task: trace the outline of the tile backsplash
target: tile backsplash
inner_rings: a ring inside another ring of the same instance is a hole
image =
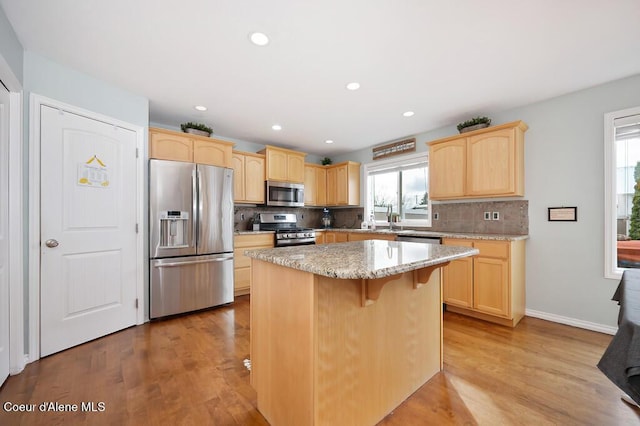
[[[514,201],[490,201],[432,204],[433,209],[432,216],[432,226],[429,230],[447,232],[465,232],[495,234],[525,235],[529,233],[528,200],[516,200]],[[485,213],[489,214],[489,219],[485,221]],[[492,219],[497,212],[497,220]],[[434,217],[437,212],[438,220]]]
[[[432,228],[419,228],[432,231],[476,233],[526,235],[529,231],[528,200],[516,200],[514,201],[490,201],[432,204]],[[298,223],[300,227],[321,228],[322,208],[286,208],[236,205],[235,210],[234,229],[240,231],[251,230],[254,216],[258,213],[294,213],[298,215]],[[351,208],[330,208],[334,228],[359,228],[362,221],[364,209],[359,207]],[[484,219],[485,213],[489,214],[489,220]],[[496,212],[498,219],[492,220]],[[438,219],[434,219],[437,213]]]

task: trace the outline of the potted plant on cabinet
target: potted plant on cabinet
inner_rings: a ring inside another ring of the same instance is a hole
[[[212,128],[200,123],[189,122],[181,124],[181,128],[183,132],[188,133],[209,137],[213,132]]]
[[[479,129],[488,127],[491,123],[491,119],[487,117],[482,117],[478,116],[471,119],[458,124],[457,128],[460,133],[463,133]]]

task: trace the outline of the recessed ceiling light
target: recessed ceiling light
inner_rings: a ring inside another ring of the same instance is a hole
[[[207,107],[200,105],[198,105],[194,107],[196,110],[201,111],[206,111],[207,109]]]
[[[252,43],[258,46],[264,46],[268,44],[269,43],[269,39],[267,35],[263,33],[259,32],[255,32],[250,34],[250,39]]]
[[[331,144],[335,142],[332,140],[326,140],[325,143],[327,144]]]
[[[348,83],[346,86],[347,89],[352,91],[357,90],[360,88],[360,84],[356,82],[350,82],[352,83]]]
[[[275,125],[272,125],[272,129],[276,131],[280,131],[282,129],[281,125],[277,124],[273,124]]]
[[[406,117],[410,117],[414,115],[414,112],[412,111],[407,111],[403,113],[403,116]]]

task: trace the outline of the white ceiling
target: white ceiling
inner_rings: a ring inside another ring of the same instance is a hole
[[[640,0],[452,0],[326,0],[322,1],[264,0],[54,0],[0,0],[1,5],[25,49],[150,99],[150,122],[176,126],[185,121],[201,121],[213,127],[216,135],[258,143],[285,146],[320,155],[335,155],[457,123],[477,115],[485,115],[640,73]],[[248,41],[249,32],[262,31],[272,39],[266,47],[256,47]],[[347,91],[344,86],[354,80],[361,84],[359,91]],[[207,105],[207,113],[193,110],[194,105]],[[270,128],[274,122],[284,127],[277,133]],[[401,114],[409,109],[416,113],[408,119]],[[324,143],[327,138],[336,141],[331,146]]]

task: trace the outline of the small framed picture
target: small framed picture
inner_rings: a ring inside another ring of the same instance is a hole
[[[577,221],[577,207],[548,207],[548,221]]]

